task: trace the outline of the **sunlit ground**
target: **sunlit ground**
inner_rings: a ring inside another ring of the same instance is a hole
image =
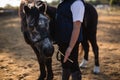
[[[0,80],[37,80],[38,77],[40,73],[39,72],[39,68],[36,56],[32,50],[31,50],[30,46],[25,43],[20,28],[20,20],[18,16],[15,16],[9,15],[7,16],[2,16],[2,19],[0,15]],[[89,61],[88,68],[86,69],[81,69],[82,73],[83,80],[119,80],[120,78],[120,36],[120,15],[118,11],[112,11],[114,12],[103,10],[98,10],[99,14],[99,21],[98,25],[97,38],[99,47],[100,59],[100,66],[101,72],[99,75],[95,75],[91,72],[93,68],[94,64],[94,55],[93,55],[91,47],[90,48]],[[55,51],[53,58],[53,66],[52,64],[54,75],[54,80],[61,80],[61,67],[60,63],[56,60],[56,53]],[[79,61],[80,62],[83,57],[84,56],[80,56]],[[55,48],[57,48],[56,45]]]

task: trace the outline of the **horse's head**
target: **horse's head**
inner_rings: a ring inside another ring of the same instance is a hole
[[[41,38],[46,36],[49,30],[48,31],[49,25],[49,20],[44,14],[40,13],[39,9],[37,7],[33,6],[30,8],[27,6],[26,7],[25,5],[24,10],[26,14],[26,17],[27,25],[29,32],[34,33],[39,33],[39,34]]]
[[[27,26],[29,30],[33,30],[34,28],[38,26],[39,14],[39,12],[37,8],[33,6],[31,8],[27,6],[25,6],[24,9],[26,16]]]

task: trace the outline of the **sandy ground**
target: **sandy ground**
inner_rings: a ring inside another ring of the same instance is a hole
[[[0,80],[37,80],[39,73],[40,75],[38,66],[39,68],[37,61],[36,56],[30,47],[24,41],[22,34],[20,30],[20,21],[18,17],[19,16],[8,16],[6,17],[0,17]],[[119,12],[117,16],[117,14],[110,13],[104,12],[106,13],[100,13],[99,16],[99,20],[97,37],[98,41],[100,57],[100,65],[101,73],[98,75],[92,74],[92,72],[94,65],[94,55],[93,55],[91,47],[90,46],[89,62],[88,67],[85,69],[81,69],[82,73],[83,80],[120,80],[120,17]],[[53,66],[54,76],[54,80],[61,80],[61,65],[56,59],[56,50],[53,57]],[[79,57],[79,62],[81,62],[82,56]],[[55,44],[55,48],[57,49],[57,47]]]

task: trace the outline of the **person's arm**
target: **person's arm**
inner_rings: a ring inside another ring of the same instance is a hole
[[[69,47],[73,49],[73,48],[77,41],[79,36],[80,31],[81,23],[80,21],[77,21],[73,23],[73,29],[71,39],[69,45]]]
[[[75,45],[78,39],[80,31],[81,22],[79,21],[77,21],[73,23],[73,29],[71,39],[68,47],[65,53],[64,63],[65,62],[66,62],[68,58],[69,57],[71,52]]]

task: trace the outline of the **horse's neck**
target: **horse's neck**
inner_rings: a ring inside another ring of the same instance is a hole
[[[46,12],[49,17],[53,19],[55,19],[56,11],[57,9],[54,7],[48,6],[48,7]]]

